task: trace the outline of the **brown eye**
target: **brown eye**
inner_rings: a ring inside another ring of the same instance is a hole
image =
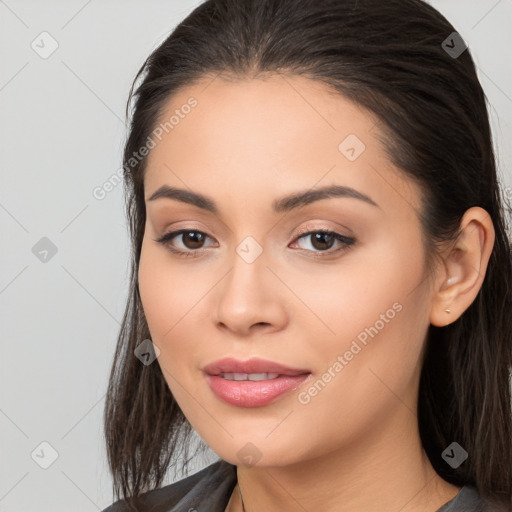
[[[196,231],[187,231],[181,233],[183,244],[189,249],[196,249],[201,248],[201,246],[204,242],[204,237],[203,233]]]
[[[305,240],[309,240],[312,249],[305,249],[316,257],[322,257],[324,254],[329,255],[347,249],[355,243],[355,239],[344,236],[336,232],[325,229],[312,229],[309,231],[302,231],[296,239],[298,241]],[[332,249],[336,242],[339,242],[339,247]]]
[[[323,250],[330,249],[334,243],[335,239],[334,235],[330,233],[326,233],[320,232],[322,233],[314,233],[311,239],[312,241],[312,246],[319,250]]]
[[[204,233],[197,230],[184,229],[171,232],[158,239],[154,240],[164,246],[171,252],[179,256],[188,257],[195,257],[199,256],[205,251],[204,246],[205,240],[210,237]],[[305,249],[315,257],[320,257],[330,255],[347,249],[355,243],[355,239],[347,237],[333,231],[322,229],[317,229],[306,232],[302,232],[296,239],[298,241],[309,238],[312,249]],[[332,249],[336,242],[339,242],[339,247]]]
[[[203,245],[206,238],[210,238],[206,234],[197,230],[184,229],[171,232],[158,239],[154,240],[163,245],[171,252],[180,256],[191,257],[199,256],[204,250]],[[175,244],[180,241],[181,246],[176,247]]]

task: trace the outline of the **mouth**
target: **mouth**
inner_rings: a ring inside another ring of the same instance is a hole
[[[272,403],[289,392],[294,390],[313,375],[309,370],[293,368],[271,361],[259,359],[254,359],[243,361],[228,358],[211,363],[203,368],[208,384],[215,395],[226,403],[240,407],[259,407]]]
[[[277,373],[249,373],[251,374],[245,373],[221,373],[216,376],[229,380],[236,381],[248,381],[246,380],[255,381],[272,380],[277,378],[281,375]]]
[[[203,371],[209,375],[219,376],[220,375],[226,375],[229,380],[246,380],[246,377],[230,378],[230,376],[257,375],[276,375],[293,376],[311,373],[309,369],[303,369],[293,368],[273,361],[255,358],[245,361],[237,360],[233,358],[226,358],[212,362],[204,367]],[[253,380],[264,380],[257,378]]]

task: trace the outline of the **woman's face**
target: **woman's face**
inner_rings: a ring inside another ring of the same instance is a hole
[[[225,81],[218,78],[185,88],[168,102],[163,121],[173,120],[153,138],[156,145],[150,151],[145,182],[147,216],[139,272],[139,290],[153,341],[161,352],[157,360],[170,389],[192,426],[218,455],[233,464],[254,463],[265,466],[282,466],[339,450],[386,441],[390,424],[417,428],[415,410],[423,344],[426,338],[432,298],[427,278],[419,219],[420,190],[391,165],[380,142],[375,118],[342,96],[330,94],[325,86],[300,77],[273,77],[266,80]],[[204,367],[224,357],[244,361],[260,357],[308,374],[303,377],[252,376],[266,382],[229,380],[236,376],[208,377]],[[344,194],[312,196],[309,202],[283,199],[333,186],[346,187]],[[181,197],[149,198],[163,186],[185,190]],[[208,197],[209,202],[191,204],[193,193]],[[185,229],[163,244],[156,241],[168,233]],[[273,393],[280,384],[289,390],[277,397]],[[213,391],[210,382],[216,382],[223,398]]]

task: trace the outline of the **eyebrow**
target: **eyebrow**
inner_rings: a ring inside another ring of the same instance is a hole
[[[338,185],[332,185],[320,188],[297,192],[277,199],[273,201],[272,206],[273,210],[278,213],[283,212],[287,212],[300,207],[305,206],[317,201],[337,197],[354,198],[379,208],[381,207],[368,196],[350,187]],[[217,214],[219,210],[213,199],[202,194],[179,188],[163,185],[152,194],[147,201],[153,201],[160,198],[174,199],[197,207],[208,211]]]

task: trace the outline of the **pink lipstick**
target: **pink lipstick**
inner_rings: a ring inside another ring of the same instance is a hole
[[[256,358],[245,361],[241,361],[230,358],[226,358],[213,362],[203,368],[209,385],[215,395],[229,404],[242,407],[260,407],[273,402],[285,394],[295,389],[312,375],[308,369],[298,369],[285,366],[275,362]]]

